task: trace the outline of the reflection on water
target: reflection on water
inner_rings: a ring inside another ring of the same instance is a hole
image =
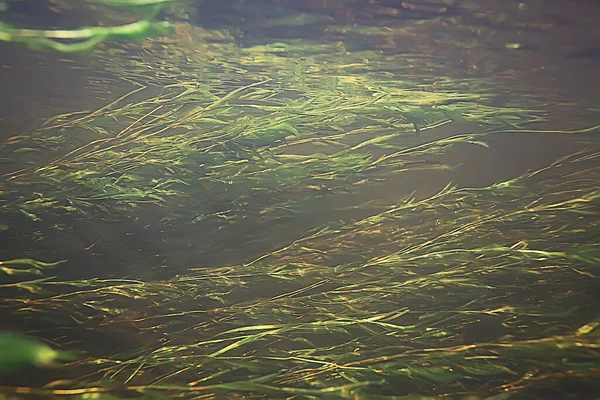
[[[20,351],[0,353],[0,393],[21,398],[52,395],[189,398],[435,398],[592,398],[598,391],[598,314],[593,306],[597,296],[599,174],[598,105],[595,16],[600,10],[596,2],[582,1],[568,7],[563,2],[379,1],[230,1],[175,4],[160,15],[174,25],[174,33],[133,42],[104,42],[92,53],[69,55],[44,54],[3,44],[3,103],[1,108],[0,261],[2,330],[35,337],[2,336]],[[101,7],[85,17],[123,23],[124,17]],[[68,16],[78,8],[59,3],[45,12]],[[79,354],[78,359],[53,360],[53,348]],[[6,15],[27,22],[24,1]],[[30,14],[32,25],[49,16]]]

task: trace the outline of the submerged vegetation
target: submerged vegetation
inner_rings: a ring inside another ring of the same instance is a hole
[[[181,263],[156,266],[145,258],[133,269],[95,276],[79,264],[74,279],[59,248],[53,263],[36,261],[30,252],[0,262],[0,307],[4,329],[27,333],[45,342],[7,333],[0,335],[0,345],[13,350],[0,356],[0,397],[71,396],[75,398],[327,398],[368,399],[391,398],[524,398],[540,393],[563,396],[575,385],[599,388],[600,315],[588,305],[597,301],[597,282],[600,188],[600,147],[593,145],[534,171],[484,187],[461,187],[449,183],[427,194],[418,192],[373,199],[371,190],[389,191],[409,176],[427,177],[450,172],[460,164],[447,156],[461,146],[489,147],[488,139],[501,133],[597,135],[599,126],[549,130],[542,125],[553,118],[544,99],[532,95],[498,106],[494,101],[497,81],[456,74],[439,75],[441,59],[423,54],[352,51],[333,25],[335,41],[290,40],[243,47],[224,32],[176,24],[174,37],[150,39],[141,49],[107,42],[93,54],[93,62],[104,68],[97,78],[101,86],[129,88],[102,107],[56,115],[31,132],[10,137],[1,144],[4,161],[11,166],[0,186],[1,235],[8,240],[24,227],[68,241],[82,226],[95,223],[128,224],[148,214],[158,215],[160,232],[186,236],[186,244],[206,253],[188,251]],[[419,31],[423,26],[417,19],[402,29],[347,28],[366,42],[385,43]],[[37,381],[13,384],[5,365],[16,367],[55,365]],[[243,253],[242,262],[215,265],[202,259],[207,252],[221,257],[233,252]],[[447,24],[436,8],[431,23]]]
[[[31,27],[17,27],[8,22],[0,21],[0,41],[23,45],[32,50],[66,53],[76,53],[90,51],[105,40],[131,39],[166,33],[169,31],[169,24],[165,21],[156,21],[156,17],[165,3],[169,3],[174,0],[87,0],[75,3],[77,8],[81,9],[80,13],[91,12],[97,12],[98,5],[115,7],[144,8],[148,9],[147,15],[132,22],[119,25],[109,26],[102,25],[68,29]],[[8,0],[0,3],[0,12],[10,11],[11,3],[16,3],[21,0]],[[41,7],[42,1],[28,7],[34,8]],[[65,2],[64,6],[68,6],[69,2]],[[55,2],[49,2],[51,7]],[[54,9],[62,10],[58,6]]]

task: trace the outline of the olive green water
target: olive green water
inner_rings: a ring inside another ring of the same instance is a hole
[[[174,27],[174,33],[138,41],[104,42],[91,53],[68,55],[37,53],[17,46],[2,46],[2,156],[0,260],[2,330],[34,337],[2,336],[0,348],[23,349],[0,359],[0,395],[9,398],[73,397],[78,398],[439,398],[598,398],[598,302],[599,171],[597,52],[599,6],[583,1],[571,6],[548,0],[532,2],[327,2],[179,4],[163,11]]]

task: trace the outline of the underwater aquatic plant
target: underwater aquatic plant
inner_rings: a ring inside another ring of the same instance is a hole
[[[26,366],[45,367],[51,367],[58,366],[60,361],[71,361],[76,359],[76,354],[71,351],[66,351],[56,350],[44,343],[34,338],[9,332],[0,332],[0,373],[7,373]]]
[[[0,41],[22,44],[33,50],[57,52],[62,53],[73,53],[90,51],[100,43],[106,40],[131,39],[144,38],[149,36],[167,34],[170,29],[170,24],[165,21],[153,21],[164,4],[174,0],[92,0],[96,2],[114,6],[127,6],[134,7],[150,5],[151,12],[147,17],[128,24],[113,26],[89,26],[76,29],[29,29],[14,27],[5,21],[0,21]]]

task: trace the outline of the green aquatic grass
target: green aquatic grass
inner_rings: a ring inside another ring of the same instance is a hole
[[[56,367],[60,365],[60,361],[73,361],[76,357],[75,353],[63,351],[55,350],[49,346],[35,339],[7,332],[0,332],[0,374],[4,373],[13,372],[23,367],[29,366],[44,367]]]
[[[425,199],[416,195],[386,201],[370,198],[347,207],[363,213],[355,218],[327,218],[308,232],[294,230],[292,240],[269,228],[243,236],[241,227],[275,227],[291,218],[310,218],[316,212],[315,201],[332,195],[343,199],[400,181],[406,172],[445,171],[456,166],[438,159],[458,145],[488,147],[487,137],[501,133],[596,134],[598,127],[546,130],[529,125],[551,119],[541,99],[526,98],[527,104],[495,106],[493,80],[431,75],[439,69],[439,58],[423,54],[347,51],[341,43],[292,40],[242,48],[224,31],[206,31],[204,39],[176,42],[166,38],[150,40],[140,56],[124,45],[110,44],[95,59],[114,75],[98,77],[105,86],[131,85],[129,92],[94,110],[75,111],[50,118],[34,131],[4,140],[2,150],[16,167],[5,175],[0,192],[0,211],[10,233],[17,220],[39,225],[48,221],[129,221],[140,212],[161,208],[169,211],[159,226],[175,230],[191,226],[229,239],[214,253],[268,243],[270,248],[233,265],[198,267],[201,263],[163,266],[169,277],[154,280],[131,277],[62,279],[62,265],[23,258],[3,261],[0,308],[11,324],[35,335],[38,326],[53,326],[49,334],[60,347],[81,352],[81,357],[53,371],[58,380],[34,382],[28,387],[0,386],[3,395],[115,398],[411,398],[502,398],[534,396],[539,389],[564,398],[563,383],[595,387],[598,375],[598,317],[590,307],[597,292],[599,175],[597,147],[565,157],[541,169],[487,187],[465,188],[450,184]],[[456,134],[439,136],[439,128],[468,126]],[[375,33],[387,39],[402,32],[378,29]]]
[[[154,21],[164,4],[172,2],[172,0],[95,0],[94,2],[110,6],[128,7],[151,6],[150,14],[145,18],[126,24],[111,26],[90,26],[73,29],[46,29],[13,27],[10,22],[0,21],[0,41],[22,45],[32,50],[69,54],[74,53],[89,52],[106,40],[117,40],[146,38],[153,35],[164,35],[170,33],[170,24],[165,21]],[[97,11],[93,9],[86,10],[91,14]],[[80,13],[85,13],[86,9],[84,5]]]
[[[90,371],[85,384],[31,390],[37,394],[113,393],[115,383],[128,393],[162,393],[166,396],[222,395],[231,392],[281,397],[286,396],[381,397],[414,394],[432,396],[439,392],[483,397],[495,394],[517,396],[575,377],[589,384],[597,377],[598,324],[581,301],[592,297],[597,275],[596,212],[600,193],[588,184],[598,178],[597,152],[581,152],[560,160],[546,168],[484,188],[448,188],[422,201],[411,197],[389,209],[349,224],[334,224],[309,233],[283,247],[243,265],[196,269],[168,280],[149,282],[128,279],[61,281],[56,279],[40,282],[36,297],[27,299],[28,309],[21,308],[23,296],[5,297],[1,306],[15,316],[61,317],[56,326],[72,332],[89,332],[118,337],[117,327],[134,324],[139,335],[159,339],[153,344],[99,358],[91,355],[64,367],[65,376],[81,370]],[[238,292],[258,287],[274,290],[239,299]],[[73,347],[93,349],[93,343],[82,340]],[[571,166],[579,167],[576,180],[569,180]],[[368,238],[371,244],[367,250],[362,243]]]

